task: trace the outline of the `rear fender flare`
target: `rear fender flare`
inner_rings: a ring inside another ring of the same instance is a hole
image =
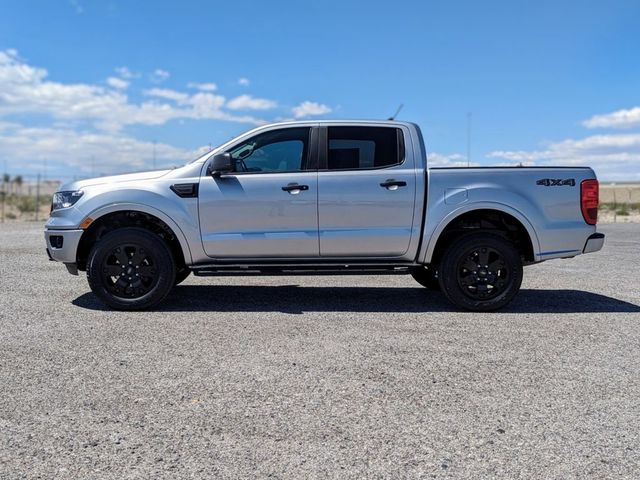
[[[420,263],[429,263],[432,259],[437,242],[445,228],[453,221],[461,215],[476,210],[496,210],[510,215],[517,219],[525,228],[531,241],[534,253],[534,261],[540,261],[539,253],[540,251],[540,245],[538,237],[534,228],[529,221],[526,216],[519,211],[508,205],[497,202],[477,202],[475,203],[467,204],[450,212],[440,221],[430,236],[425,252],[422,257]]]

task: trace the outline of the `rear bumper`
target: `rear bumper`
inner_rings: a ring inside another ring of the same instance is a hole
[[[587,240],[583,249],[583,253],[590,253],[595,252],[601,250],[604,244],[605,236],[603,233],[595,233],[590,235]]]
[[[47,229],[44,233],[47,251],[49,255],[50,259],[64,263],[75,264],[76,260],[77,250],[79,242],[84,230],[55,230]]]

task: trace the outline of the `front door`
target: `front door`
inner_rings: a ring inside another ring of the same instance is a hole
[[[255,258],[318,257],[319,251],[317,205],[317,173],[311,152],[311,127],[288,127],[261,133],[227,149],[235,163],[235,171],[216,178],[204,174],[201,179],[199,190],[199,215],[203,247],[208,256],[216,258]]]
[[[320,252],[321,257],[401,257],[407,252],[413,234],[414,222],[420,222],[414,215],[416,188],[416,173],[412,155],[405,155],[403,130],[399,128],[378,126],[331,126],[321,130],[320,141],[321,162],[318,177],[318,197]]]

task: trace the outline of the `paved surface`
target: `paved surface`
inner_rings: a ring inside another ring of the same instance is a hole
[[[504,313],[481,314],[454,312],[439,295],[424,290],[407,277],[301,277],[188,279],[157,312],[139,313],[106,312],[88,291],[85,277],[70,277],[62,265],[46,261],[40,227],[36,224],[0,225],[0,478],[177,478],[248,477],[307,478],[311,477],[536,478],[640,478],[640,225],[603,226],[608,236],[604,252],[526,268],[522,294]]]

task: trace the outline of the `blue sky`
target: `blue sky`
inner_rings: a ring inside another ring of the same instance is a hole
[[[37,175],[46,169],[48,179],[145,169],[152,166],[154,146],[157,166],[181,164],[210,143],[215,145],[262,122],[294,118],[386,118],[403,102],[400,118],[421,124],[432,162],[442,165],[465,164],[467,112],[472,112],[471,162],[481,164],[592,164],[603,179],[640,181],[640,3],[635,1],[581,2],[576,1],[396,2],[359,1],[171,2],[0,0],[0,157],[11,174]]]

